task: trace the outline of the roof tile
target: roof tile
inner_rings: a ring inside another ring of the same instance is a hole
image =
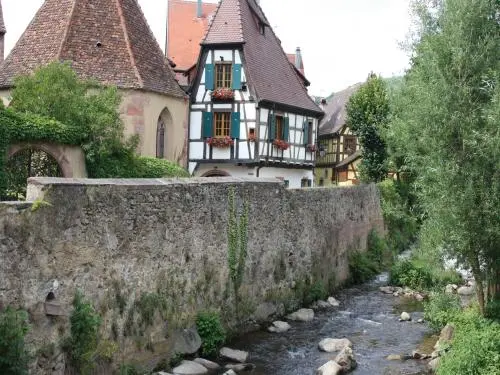
[[[325,114],[319,126],[319,135],[334,134],[343,128],[346,123],[347,115],[346,106],[351,96],[361,87],[362,83],[358,83],[344,90],[334,94],[331,100],[327,104],[325,110]]]
[[[136,0],[46,0],[8,57],[0,68],[0,87],[12,87],[14,76],[30,73],[39,66],[55,61],[71,61],[74,69],[83,78],[93,78],[104,84],[114,84],[122,88],[137,88],[182,97],[184,93],[175,80],[174,75],[149,27],[140,7]]]

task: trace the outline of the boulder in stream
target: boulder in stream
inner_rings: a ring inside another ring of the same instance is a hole
[[[400,321],[411,321],[411,317],[409,313],[406,312],[402,312],[400,317]]]
[[[176,367],[172,370],[174,374],[175,375],[201,375],[206,374],[208,373],[208,369],[198,363],[192,361],[188,361],[184,360],[186,361],[182,361],[180,365]]]
[[[357,363],[355,359],[354,360],[354,355],[352,350],[350,346],[345,346],[341,351],[335,358],[335,362],[341,366],[342,368],[344,373],[347,373],[353,370],[357,367]]]
[[[338,339],[330,338],[328,338],[321,340],[317,347],[322,351],[327,352],[334,352],[343,350],[346,347],[352,347],[352,345],[351,341],[346,338]]]
[[[333,297],[329,297],[327,301],[332,307],[338,307],[340,306],[340,302]]]
[[[222,375],[237,375],[235,371],[231,369],[229,370]]]
[[[232,349],[225,347],[223,347],[219,352],[221,356],[230,360],[237,361],[235,362],[245,363],[248,357],[248,352],[237,350]]]
[[[383,293],[388,294],[393,294],[395,292],[395,288],[391,286],[383,286],[378,289]]]
[[[220,367],[220,365],[214,362],[201,358],[197,358],[193,360],[195,361],[194,362],[198,363],[203,366],[210,370],[218,370]]]
[[[314,318],[314,311],[311,309],[307,309],[303,308],[287,316],[287,319],[295,321],[300,321],[305,322],[312,321]]]
[[[342,367],[334,361],[329,361],[322,366],[317,369],[316,374],[317,375],[336,375],[342,372]]]
[[[457,293],[460,295],[465,296],[469,296],[474,295],[476,291],[474,286],[463,286],[459,288],[458,287]]]
[[[281,321],[274,321],[270,327],[268,327],[268,331],[274,333],[282,333],[288,331],[291,327],[289,323]]]

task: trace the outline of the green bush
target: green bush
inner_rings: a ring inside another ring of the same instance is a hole
[[[492,300],[494,301],[489,301],[486,306],[485,313],[486,317],[490,319],[499,321],[500,323],[500,300]]]
[[[187,170],[172,162],[164,159],[160,159],[149,157],[145,157],[141,156],[136,158],[135,165],[135,170],[132,177],[137,178],[160,178],[183,177],[188,177],[190,176]]]
[[[409,191],[408,185],[403,182],[394,181],[390,178],[377,184],[381,195],[381,204],[384,220],[388,230],[387,241],[391,249],[398,253],[407,249],[417,236],[419,227],[417,218],[414,212],[413,203],[413,198]]]
[[[460,300],[458,296],[452,294],[438,293],[432,293],[428,302],[424,303],[424,316],[433,330],[438,331],[442,328],[449,322],[455,319],[455,317],[461,312]]]
[[[99,342],[99,330],[101,323],[101,318],[96,312],[92,304],[86,301],[80,291],[76,292],[73,302],[73,310],[70,317],[70,329],[71,335],[69,339],[69,352],[72,364],[82,374],[86,374],[91,372],[94,366]]]
[[[202,341],[202,354],[206,356],[212,356],[217,354],[217,350],[225,343],[226,337],[226,333],[222,325],[219,314],[215,312],[202,312],[197,315],[196,322],[197,329]]]
[[[328,296],[328,291],[325,285],[322,281],[318,280],[312,284],[309,293],[310,298],[312,301],[325,300]]]
[[[28,374],[28,368],[29,356],[25,346],[24,337],[28,331],[27,316],[26,312],[8,307],[0,313],[0,374],[9,375],[21,375]]]
[[[386,241],[378,235],[376,231],[372,230],[369,234],[367,241],[367,252],[354,252],[349,257],[349,262],[350,282],[356,284],[365,282],[371,279],[381,272],[386,266],[392,262],[392,255]]]
[[[405,286],[413,289],[422,290],[432,287],[433,281],[431,271],[427,268],[416,264],[410,260],[404,260],[393,265],[390,272],[390,284],[397,286]]]
[[[477,308],[475,309],[469,309],[459,314],[455,315],[452,323],[455,327],[454,338],[449,352],[443,356],[437,371],[437,375],[500,375],[500,324],[496,322],[481,317]]]

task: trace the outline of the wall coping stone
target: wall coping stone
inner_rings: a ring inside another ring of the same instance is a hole
[[[284,186],[284,182],[275,178],[269,178],[243,177],[239,178],[233,177],[214,177],[208,178],[204,177],[192,178],[176,178],[154,179],[97,179],[75,178],[32,177],[28,179],[28,185],[45,186],[55,185],[78,186],[97,186],[104,185],[127,186],[153,186],[176,185],[199,185],[252,183],[253,184],[274,184],[278,186]]]

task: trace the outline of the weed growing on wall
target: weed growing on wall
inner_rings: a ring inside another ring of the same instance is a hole
[[[196,322],[197,329],[202,341],[202,354],[206,356],[211,356],[216,354],[219,347],[225,343],[226,337],[226,333],[222,325],[219,314],[215,312],[201,312],[197,315]]]
[[[228,227],[228,262],[230,278],[232,283],[236,305],[237,305],[239,298],[239,290],[243,280],[245,268],[245,263],[247,255],[248,235],[248,217],[249,207],[248,202],[245,202],[242,214],[237,215],[235,204],[235,195],[234,190],[232,187],[229,192],[228,201],[229,208]]]
[[[28,374],[28,367],[29,357],[25,345],[24,338],[28,331],[28,326],[27,322],[28,318],[26,312],[8,307],[0,314],[0,374],[9,375],[21,375]]]
[[[350,282],[356,284],[366,282],[374,277],[384,269],[390,262],[391,258],[390,251],[384,239],[379,236],[375,230],[372,230],[368,237],[367,246],[368,248],[366,252],[353,252],[349,257],[349,262]]]
[[[87,374],[91,372],[94,366],[98,348],[99,340],[99,330],[101,323],[101,318],[95,310],[91,303],[86,301],[82,293],[78,290],[73,301],[73,310],[70,317],[71,333],[68,344],[68,348],[72,364],[82,374]]]

